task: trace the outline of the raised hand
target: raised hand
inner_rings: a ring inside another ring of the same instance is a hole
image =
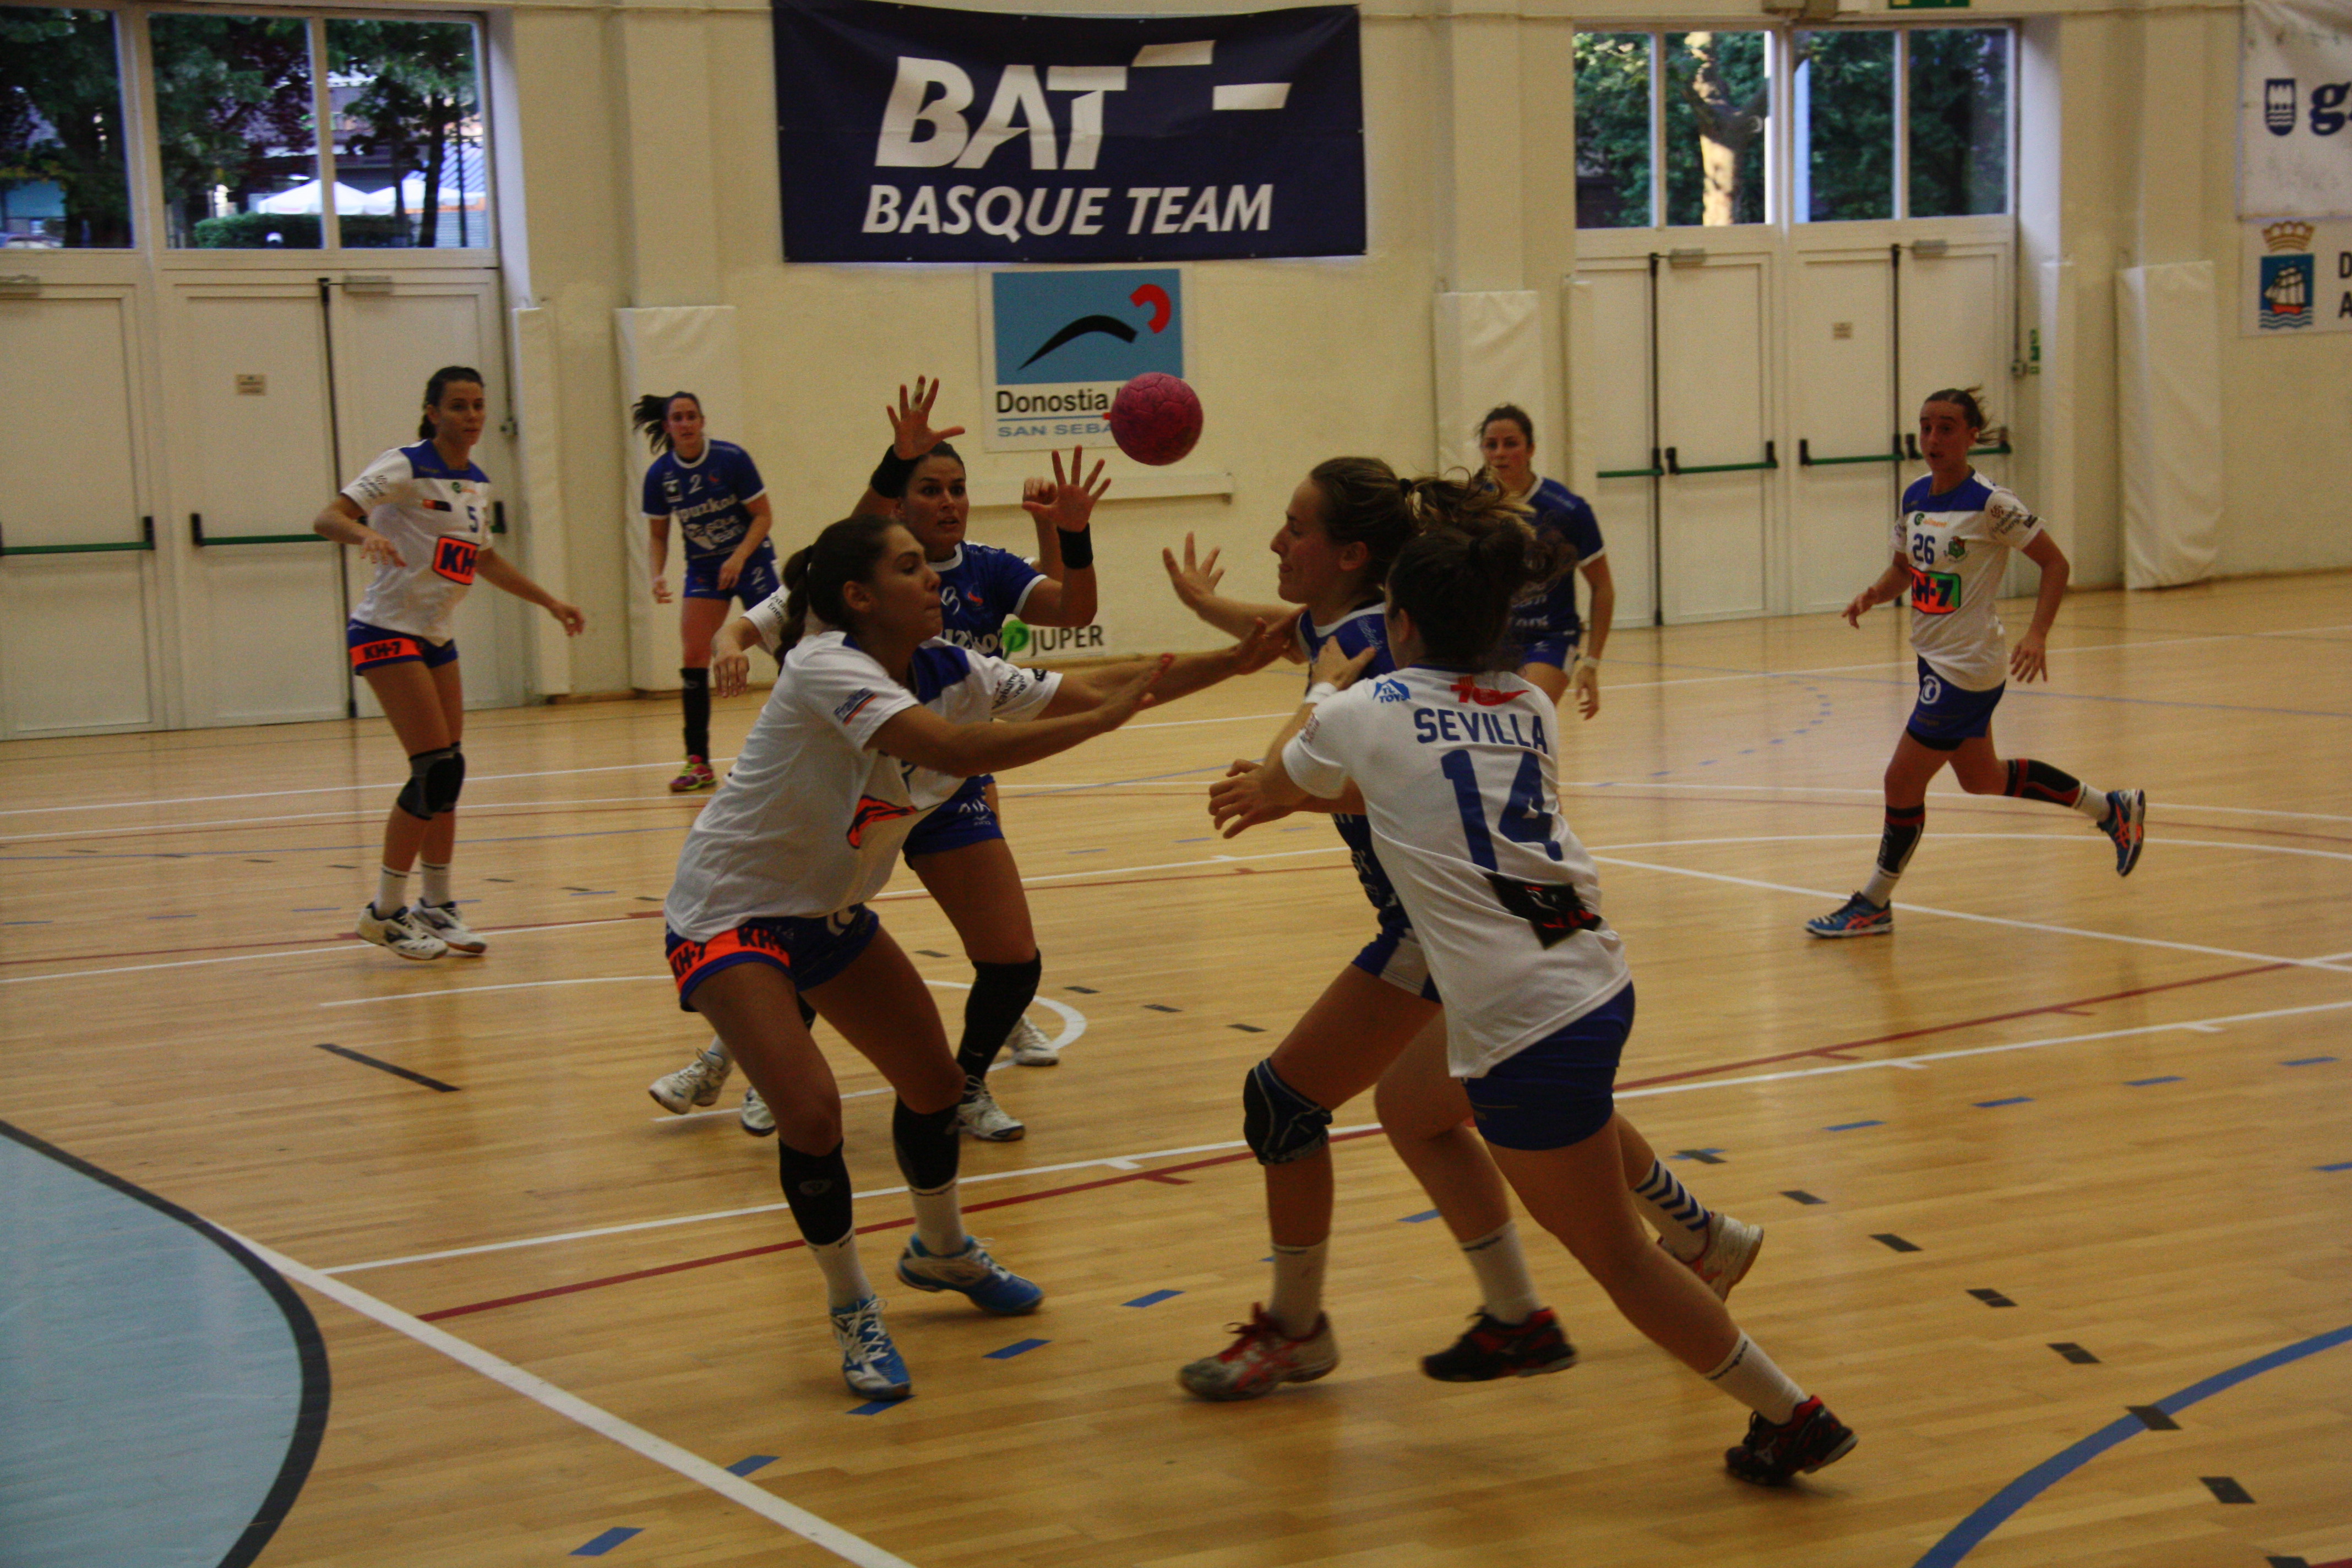
[[[1087,528],[1094,507],[1112,482],[1101,478],[1104,463],[1100,458],[1082,481],[1083,447],[1074,446],[1066,477],[1059,451],[1052,453],[1054,478],[1050,482],[1040,477],[1024,480],[1023,506],[1032,516],[1061,531],[1076,532]]]
[[[1378,649],[1369,647],[1351,657],[1343,651],[1336,639],[1326,640],[1312,667],[1310,680],[1316,684],[1328,683],[1341,690],[1346,689],[1372,660]]]
[[[896,410],[886,405],[885,412],[893,430],[893,449],[899,458],[909,460],[920,458],[941,442],[964,433],[962,426],[936,430],[930,426],[931,411],[940,390],[940,382],[919,376],[911,396],[903,383],[899,388]]]
[[[1213,595],[1223,574],[1217,564],[1220,550],[1213,547],[1204,559],[1196,559],[1195,537],[1189,531],[1185,537],[1183,556],[1181,564],[1171,550],[1163,547],[1163,563],[1179,599],[1191,607]]]

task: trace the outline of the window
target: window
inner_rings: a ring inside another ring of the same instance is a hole
[[[321,240],[308,24],[299,18],[165,14],[149,19],[168,244],[174,248],[318,248]]]
[[[1766,219],[1765,158],[1770,89],[1768,35],[1761,32],[1665,33],[1663,37],[1666,224],[1673,226],[1722,226],[1761,223]]]
[[[131,244],[121,88],[112,15],[85,9],[0,7],[0,245],[12,248],[122,247]]]
[[[1796,36],[1791,110],[1795,145],[1793,220],[1799,222],[1885,219],[1895,216],[1895,63],[1897,36],[1893,30],[1801,33]]]
[[[2008,211],[2011,34],[2004,28],[1931,28],[1908,31],[1907,100],[1909,213],[1916,217],[2000,214]]]
[[[480,247],[491,243],[476,31],[467,22],[337,19],[326,23],[333,121],[335,201],[344,247]]]
[[[1578,35],[1575,41],[1576,183],[1578,226],[1587,228],[1648,226],[1652,224],[1652,89],[1654,37],[1646,33]]]

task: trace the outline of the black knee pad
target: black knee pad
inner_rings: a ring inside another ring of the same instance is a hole
[[[397,797],[398,807],[412,816],[428,821],[442,812],[453,808],[461,791],[465,770],[463,755],[455,745],[410,755],[411,775]]]
[[[809,1155],[794,1149],[780,1139],[778,1144],[780,1184],[804,1239],[813,1246],[826,1246],[847,1235],[852,1226],[852,1189],[840,1142],[824,1155]]]
[[[892,1131],[895,1153],[899,1167],[910,1188],[918,1192],[935,1192],[956,1180],[960,1163],[956,1107],[952,1105],[934,1113],[916,1113],[900,1099],[895,1102]]]
[[[1245,1142],[1262,1164],[1289,1163],[1326,1148],[1332,1112],[1290,1088],[1276,1073],[1268,1059],[1255,1065],[1246,1078],[1244,1093]]]

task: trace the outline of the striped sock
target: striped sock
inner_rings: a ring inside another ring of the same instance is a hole
[[[1678,1259],[1686,1263],[1705,1252],[1711,1214],[1661,1162],[1654,1158],[1649,1174],[1633,1189],[1633,1197],[1643,1218],[1658,1232],[1665,1247]]]

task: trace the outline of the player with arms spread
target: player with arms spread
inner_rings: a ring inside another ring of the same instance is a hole
[[[1967,459],[1987,426],[1975,388],[1937,391],[1921,405],[1919,441],[1931,472],[1906,490],[1888,568],[1843,612],[1853,626],[1872,607],[1908,595],[1919,685],[1917,702],[1885,773],[1885,820],[1877,859],[1868,882],[1836,910],[1806,922],[1809,933],[1832,939],[1892,932],[1892,893],[1923,834],[1927,787],[1948,763],[1965,792],[2026,798],[2077,810],[2114,844],[2118,876],[2130,874],[2144,847],[2145,795],[2137,789],[2101,792],[2046,762],[1999,757],[1990,736],[1991,716],[2005,689],[2004,670],[2026,683],[2046,675],[2046,639],[2065,594],[2070,564],[2060,548],[2017,497],[1982,479]],[[2042,571],[2032,623],[2003,659],[2003,631],[1994,605],[2011,550],[2020,551]]]

